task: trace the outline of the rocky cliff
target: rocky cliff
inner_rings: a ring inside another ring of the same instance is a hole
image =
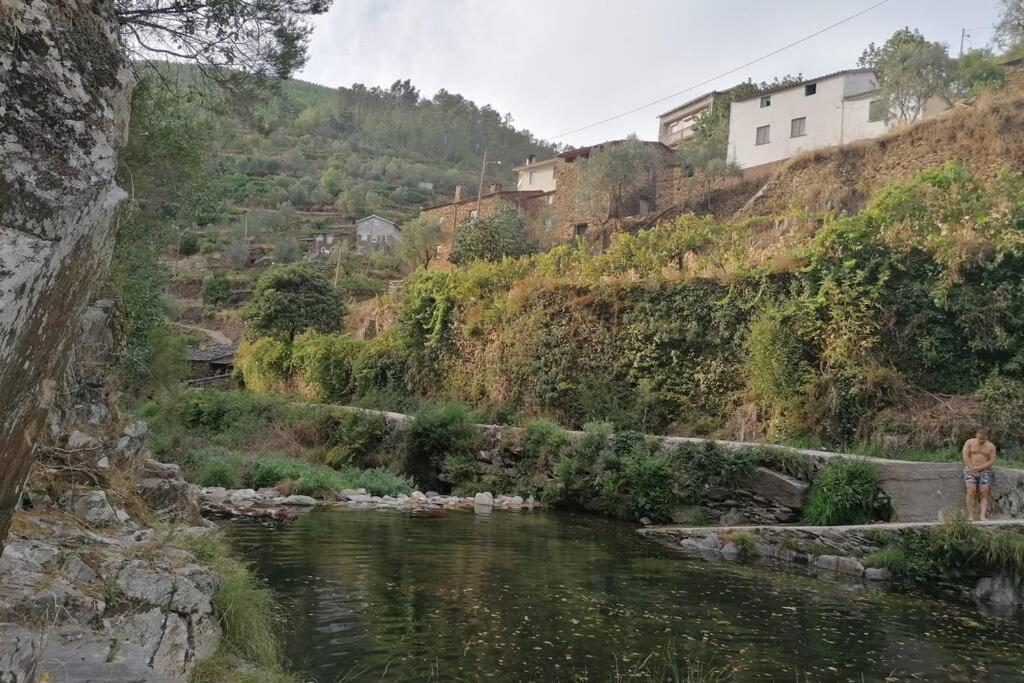
[[[31,462],[33,450],[77,334],[79,319],[99,278],[106,272],[112,246],[114,213],[126,193],[115,184],[116,154],[126,138],[132,78],[119,44],[112,3],[107,0],[0,0],[0,550]]]

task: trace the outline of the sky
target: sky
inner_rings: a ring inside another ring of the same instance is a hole
[[[669,96],[796,41],[878,2],[872,0],[348,0],[336,0],[329,13],[316,18],[308,62],[298,78],[334,87],[358,82],[386,87],[396,80],[408,78],[428,97],[443,88],[511,115],[517,127],[526,128],[542,139],[578,147],[635,133],[644,139],[657,139],[657,115],[709,90],[725,88],[750,78],[759,81],[801,72],[807,79],[854,66],[863,49],[872,41],[880,43],[903,25],[919,28],[928,39],[948,43],[952,54],[959,52],[962,28],[969,28],[966,48],[987,46],[998,14],[999,0],[892,0],[844,24],[738,72],[610,122],[569,135],[565,133]]]

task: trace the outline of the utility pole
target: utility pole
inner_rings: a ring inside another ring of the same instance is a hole
[[[482,188],[486,167],[489,163],[499,165],[502,163],[500,160],[488,162],[487,159],[487,149],[485,148],[483,156],[483,160],[478,185],[478,196],[476,206],[476,214],[478,221],[480,217],[480,209],[482,194]]]
[[[487,149],[485,148],[483,156],[483,160],[478,185],[478,195],[476,209],[477,221],[480,217],[479,214],[482,195],[482,185],[487,162]]]
[[[959,56],[963,56],[964,52],[965,41],[968,36],[967,29],[962,27],[960,46],[959,52]]]

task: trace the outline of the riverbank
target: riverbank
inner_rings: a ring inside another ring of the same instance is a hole
[[[934,594],[941,593],[986,607],[1014,609],[1024,606],[1024,520],[1007,520],[970,523],[959,519],[943,522],[887,523],[838,526],[766,526],[690,527],[678,525],[652,526],[638,530],[643,537],[659,542],[687,556],[713,562],[736,562],[756,564],[798,572],[815,578],[861,584],[884,589],[925,589]]]

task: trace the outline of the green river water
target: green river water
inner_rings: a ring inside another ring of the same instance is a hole
[[[926,680],[979,681],[1024,680],[1024,621],[983,616],[976,608],[918,596],[893,595],[754,568],[685,559],[673,550],[640,538],[631,526],[589,516],[544,512],[409,514],[399,512],[316,509],[284,529],[229,523],[229,537],[285,601],[287,610],[286,649],[291,669],[314,681],[578,681],[649,680],[628,675],[643,668],[661,681],[666,648],[677,662],[688,656],[730,671],[728,680],[832,681]]]

